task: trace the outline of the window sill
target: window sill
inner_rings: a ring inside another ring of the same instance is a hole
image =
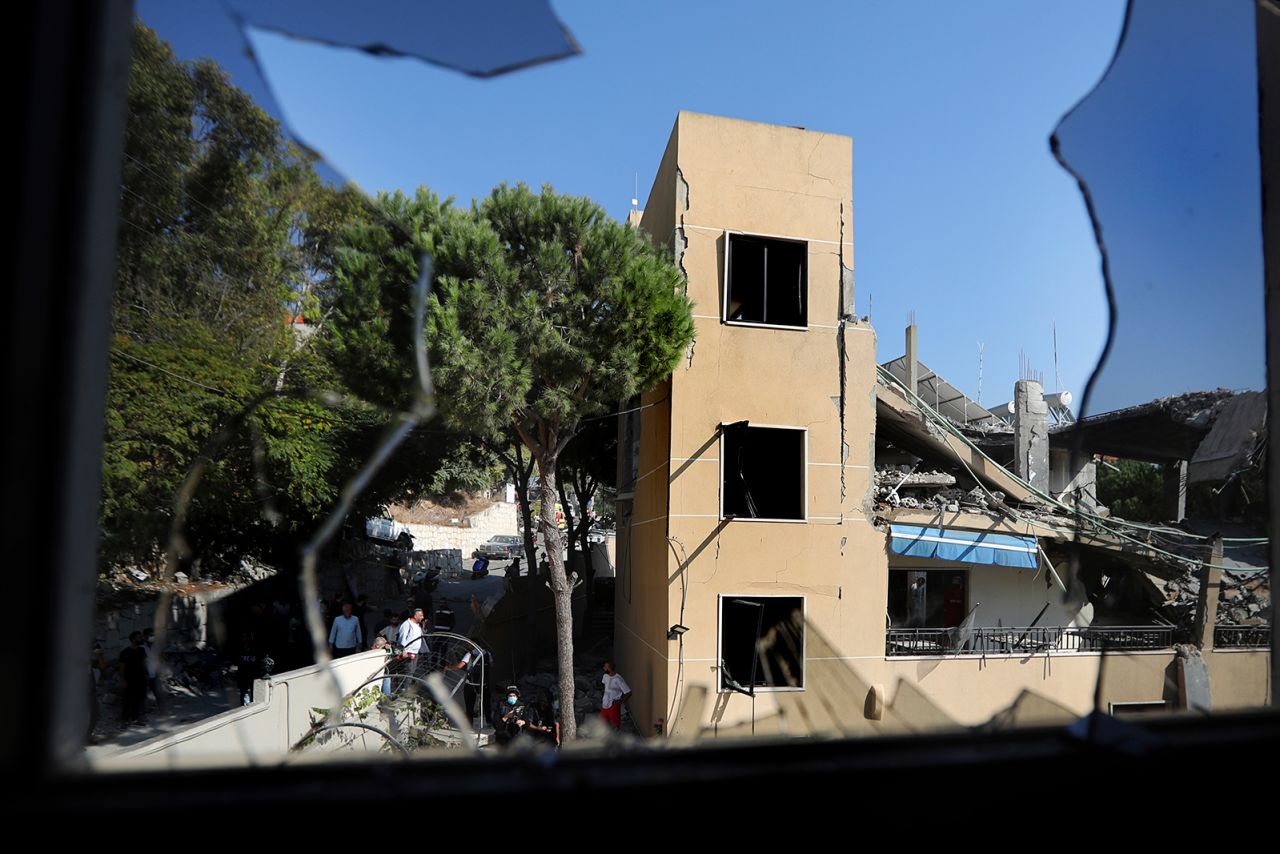
[[[778,693],[797,693],[806,691],[806,687],[791,687],[787,686],[781,687],[771,687],[759,686],[755,688],[755,695]],[[717,694],[722,695],[728,695],[737,694],[743,696],[747,696],[741,692],[723,688],[717,688]]]
[[[772,329],[778,330],[807,332],[810,327],[806,325],[802,326],[773,324],[757,322],[726,320],[721,321],[723,325],[753,328]]]
[[[766,522],[777,523],[800,524],[807,524],[808,518],[795,519],[775,518],[766,518],[735,516],[722,516],[720,518],[720,522]]]

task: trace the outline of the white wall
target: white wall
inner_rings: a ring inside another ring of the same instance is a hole
[[[974,624],[981,626],[1001,625],[1022,627],[1029,626],[1047,602],[1050,606],[1035,625],[1046,627],[1071,625],[1077,611],[1064,606],[1062,590],[1052,579],[1047,569],[1035,570],[988,566],[975,566],[969,572],[969,607],[981,602]]]
[[[1044,566],[1039,570],[1010,568],[938,561],[895,558],[891,559],[890,570],[953,570],[967,576],[968,592],[967,610],[979,605],[974,624],[980,627],[1008,626],[1023,627],[1030,625],[1045,604],[1049,602],[1049,608],[1035,625],[1040,626],[1070,626],[1078,616],[1079,608],[1065,605],[1062,590]],[[1063,578],[1064,583],[1070,583],[1070,578]]]
[[[407,525],[414,539],[414,548],[418,550],[441,549],[460,549],[464,560],[468,559],[476,548],[496,535],[515,535],[519,534],[518,515],[518,505],[498,501],[485,510],[466,518],[469,526],[414,524]]]
[[[382,653],[372,651],[335,660],[326,668],[314,665],[278,675],[269,680],[259,680],[255,688],[255,702],[249,706],[236,708],[199,722],[177,732],[152,739],[91,761],[95,769],[117,771],[275,763],[282,762],[290,750],[310,729],[312,708],[330,708],[372,676],[380,674],[385,659]]]

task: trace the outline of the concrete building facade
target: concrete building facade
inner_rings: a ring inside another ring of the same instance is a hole
[[[828,628],[833,643],[851,649],[882,644],[881,626],[861,620],[854,590],[884,585],[884,537],[866,518],[875,411],[875,336],[869,325],[852,318],[852,142],[851,138],[681,112],[676,122],[640,225],[659,244],[670,245],[686,274],[696,317],[697,341],[667,383],[644,396],[634,432],[639,448],[631,500],[620,508],[615,646],[620,668],[632,681],[640,726],[650,731],[672,717],[681,692],[695,683],[714,693],[721,720],[749,718],[752,698],[723,690],[721,660],[734,639],[721,636],[722,611],[734,600],[754,603],[777,596],[796,606],[810,623]],[[752,294],[762,279],[775,293]],[[756,274],[762,254],[765,276]]]
[[[877,377],[876,332],[854,312],[853,141],[849,137],[682,112],[678,116],[643,213],[631,217],[658,245],[668,247],[686,274],[696,320],[696,341],[667,382],[643,396],[621,425],[614,657],[633,688],[632,713],[646,735],[693,729],[718,732],[860,733],[918,728],[922,722],[980,724],[1030,692],[1045,700],[1038,713],[1082,714],[1091,708],[1098,679],[1103,678],[1105,703],[1169,704],[1177,666],[1172,648],[1107,654],[1060,642],[1035,654],[957,656],[946,650],[890,654],[886,642],[893,583],[934,570],[964,574],[963,614],[981,600],[985,625],[1025,626],[1037,619],[1068,628],[1089,625],[1087,603],[1066,593],[1074,578],[1053,577],[1061,589],[1050,590],[1035,537],[1060,535],[972,514],[910,513],[880,518],[874,498],[878,407],[905,423],[913,417],[911,402]],[[953,527],[973,536],[1022,536],[1036,563],[1021,569],[896,553],[887,521]],[[1260,704],[1268,697],[1265,651],[1204,652],[1217,709]],[[947,437],[934,438],[950,454],[967,457],[979,477],[1017,497],[1013,475]]]

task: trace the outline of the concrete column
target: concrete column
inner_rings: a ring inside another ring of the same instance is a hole
[[[1212,649],[1214,630],[1221,585],[1223,548],[1221,534],[1215,534],[1210,541],[1210,555],[1206,566],[1202,566],[1199,571],[1199,590],[1193,629],[1192,642],[1201,649]]]
[[[1014,468],[1015,474],[1027,482],[1034,488],[1048,494],[1050,489],[1049,478],[1049,441],[1047,421],[1048,408],[1044,399],[1042,384],[1031,380],[1020,380],[1015,384],[1014,401],[1014,428],[1015,450]]]
[[[907,387],[915,394],[919,395],[918,338],[918,327],[912,322],[906,327],[905,334],[907,381]]]
[[[1188,475],[1188,462],[1184,460],[1172,460],[1163,465],[1164,489],[1164,510],[1166,519],[1170,521],[1179,522],[1185,518]]]
[[[1050,494],[1074,507],[1078,499],[1080,508],[1091,512],[1097,508],[1097,466],[1092,454],[1083,452],[1076,453],[1069,449],[1050,449]]]

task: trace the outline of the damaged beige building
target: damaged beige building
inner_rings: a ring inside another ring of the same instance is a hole
[[[1090,711],[1101,672],[1103,710],[1175,708],[1194,696],[1218,709],[1260,705],[1267,699],[1267,653],[1257,649],[1213,650],[1212,625],[1178,656],[1173,632],[1158,624],[1096,626],[1088,576],[1114,554],[1176,577],[1178,561],[1047,503],[1050,447],[1042,440],[1043,468],[1018,476],[948,426],[896,376],[876,364],[876,332],[854,313],[853,264],[852,141],[849,137],[689,113],[679,114],[638,226],[673,253],[686,273],[697,325],[697,340],[666,383],[643,397],[621,423],[615,642],[616,663],[635,691],[631,706],[643,733],[863,733],[984,722],[1010,707],[1023,708],[1023,719],[1063,718]],[[905,481],[922,460],[958,473],[965,489],[981,491],[984,501],[911,507],[881,501],[884,479],[900,472]],[[1052,487],[1059,495],[1078,490],[1089,480],[1086,466],[1056,452]]]

